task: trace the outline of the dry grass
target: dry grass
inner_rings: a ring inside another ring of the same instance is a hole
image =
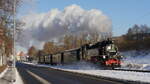
[[[6,69],[7,65],[2,65],[4,66],[0,66],[0,73],[4,71]]]

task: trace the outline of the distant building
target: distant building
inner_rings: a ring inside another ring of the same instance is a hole
[[[17,56],[17,61],[27,61],[27,57],[25,53],[22,51],[18,53]]]

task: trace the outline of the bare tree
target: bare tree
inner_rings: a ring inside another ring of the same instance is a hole
[[[28,53],[26,54],[28,54],[30,58],[35,59],[37,58],[38,50],[33,46],[32,46],[28,49]]]

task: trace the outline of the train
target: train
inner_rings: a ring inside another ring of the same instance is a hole
[[[108,39],[109,40],[105,40],[92,44],[86,44],[81,46],[81,47],[73,49],[67,50],[53,54],[44,55],[40,54],[39,53],[39,58],[38,62],[41,63],[55,65],[62,64],[66,65],[64,64],[69,64],[79,61],[86,61],[90,62],[99,66],[106,67],[112,67],[110,68],[120,67],[121,65],[121,60],[123,56],[121,56],[116,45],[115,45],[113,41]]]

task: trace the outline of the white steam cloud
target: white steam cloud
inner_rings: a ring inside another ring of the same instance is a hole
[[[99,10],[95,9],[87,10],[82,9],[80,6],[76,5],[72,5],[67,7],[62,11],[61,11],[57,9],[52,9],[49,13],[35,14],[36,13],[28,15],[22,18],[22,21],[26,24],[23,26],[23,30],[21,35],[18,36],[22,37],[18,39],[19,44],[27,48],[32,45],[34,45],[39,48],[41,48],[43,43],[50,40],[63,36],[68,33],[79,35],[82,32],[91,33],[96,32],[100,34],[110,34],[111,32],[111,26],[112,28],[111,20],[106,16]]]

